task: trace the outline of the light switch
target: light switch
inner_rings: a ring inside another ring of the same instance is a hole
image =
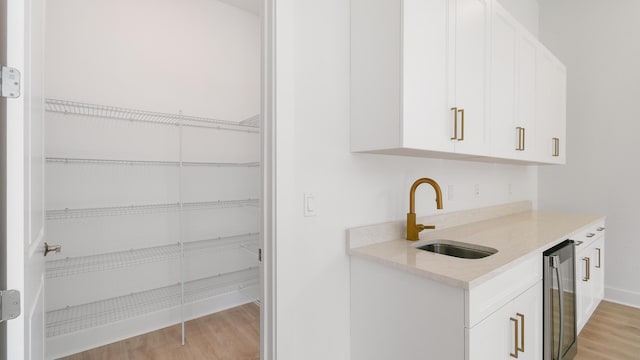
[[[304,193],[304,215],[305,217],[309,217],[316,216],[316,202],[315,197],[313,193]]]

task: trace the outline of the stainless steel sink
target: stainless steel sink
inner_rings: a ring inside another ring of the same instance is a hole
[[[444,255],[468,259],[477,259],[486,257],[494,254],[498,252],[496,249],[477,245],[453,241],[451,240],[434,240],[427,243],[422,242],[415,245],[414,248]]]

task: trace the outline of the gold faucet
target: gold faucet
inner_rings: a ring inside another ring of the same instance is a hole
[[[410,190],[410,209],[407,215],[407,240],[415,241],[419,239],[419,232],[425,229],[435,229],[435,226],[431,225],[427,226],[420,224],[416,224],[415,203],[415,193],[418,186],[424,183],[430,184],[434,189],[436,193],[436,197],[437,209],[442,209],[442,195],[440,187],[435,181],[429,178],[421,178],[414,182]]]

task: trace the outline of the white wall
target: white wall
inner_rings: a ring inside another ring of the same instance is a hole
[[[567,149],[567,166],[541,168],[539,180],[540,208],[570,210],[607,215],[607,243],[606,298],[640,307],[640,262],[636,259],[640,249],[636,227],[640,210],[640,173],[636,161],[640,153],[637,144],[640,127],[640,109],[637,104],[640,97],[640,25],[637,18],[640,11],[640,2],[631,0],[610,2],[575,0],[541,1],[540,38],[568,67]]]
[[[257,15],[222,2],[211,0],[191,0],[187,1],[167,0],[52,0],[48,5],[47,26],[55,31],[47,33],[46,76],[47,96],[79,101],[170,113],[178,113],[181,109],[185,115],[212,117],[225,120],[240,121],[255,115],[259,112],[260,56],[260,23]]]
[[[350,227],[404,219],[408,209],[408,192],[413,181],[420,177],[432,177],[442,185],[444,192],[444,211],[467,209],[520,200],[537,200],[537,167],[530,167],[349,153],[349,0],[295,0],[283,0],[277,2],[277,117],[276,122],[277,152],[277,228],[276,252],[277,266],[277,344],[278,360],[349,359],[350,350],[349,327],[349,258],[345,252],[345,230]],[[426,186],[418,191],[417,212],[420,216],[436,213],[433,191]],[[302,204],[303,192],[314,192],[317,199],[318,216],[304,218]],[[474,184],[480,184],[481,193],[478,198],[473,195]],[[453,200],[448,199],[448,185],[454,185]],[[507,191],[512,183],[512,195]]]
[[[538,0],[497,0],[500,4],[516,18],[521,23],[528,29],[530,33],[537,37],[539,34],[539,7]]]

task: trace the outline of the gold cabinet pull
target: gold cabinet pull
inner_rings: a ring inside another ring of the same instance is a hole
[[[518,320],[512,317],[510,317],[510,321],[514,322],[514,352],[509,354],[512,357],[518,359],[518,353],[519,349],[518,345],[519,331]]]
[[[581,280],[586,282],[590,280],[590,259],[589,257],[585,257],[582,259],[585,263],[585,276]]]
[[[465,126],[465,122],[464,109],[458,109],[458,111],[461,115],[461,137],[458,138],[458,141],[462,141],[464,140]]]
[[[516,127],[516,128],[518,132],[518,147],[515,149],[518,151],[524,151],[525,149],[525,128],[523,127]]]
[[[559,156],[559,138],[554,137],[553,139],[552,137],[553,143],[553,151],[552,156],[556,157]]]
[[[606,230],[605,229],[605,227],[598,227],[597,230],[599,232]]]
[[[450,140],[456,140],[457,138],[457,125],[458,121],[457,118],[458,108],[456,107],[452,107],[451,110],[453,111],[454,115],[454,132],[453,137],[450,138]]]
[[[521,328],[520,334],[520,338],[521,342],[520,347],[516,348],[521,352],[525,353],[525,315],[520,313],[515,314],[520,318],[520,330]]]
[[[594,235],[595,237],[595,233],[587,233],[586,237],[589,238],[593,237]]]
[[[595,268],[601,268],[601,249],[599,248],[595,248],[596,252],[597,251],[598,257],[597,266],[596,264]]]

